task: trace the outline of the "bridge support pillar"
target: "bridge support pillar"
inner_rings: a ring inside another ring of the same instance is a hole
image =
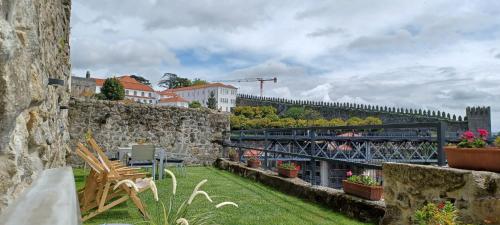
[[[326,161],[320,161],[320,185],[323,186],[328,187],[329,185],[329,163]]]

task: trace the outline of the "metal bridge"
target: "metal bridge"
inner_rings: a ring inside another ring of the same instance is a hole
[[[226,143],[226,146],[234,147],[240,150],[240,157],[247,150],[254,150],[250,152],[258,155],[263,161],[263,166],[267,167],[269,160],[281,159],[299,161],[305,160],[313,162],[317,160],[328,161],[358,166],[369,169],[381,169],[382,162],[393,162],[446,165],[443,147],[446,141],[456,141],[458,134],[454,133],[446,134],[445,122],[431,123],[395,124],[382,125],[298,128],[276,129],[241,130],[231,132],[231,143]]]

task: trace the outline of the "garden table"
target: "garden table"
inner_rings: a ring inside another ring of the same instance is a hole
[[[155,160],[159,160],[159,179],[160,181],[163,177],[164,165],[166,161],[166,150],[162,147],[155,147]],[[117,150],[118,155],[118,159],[123,162],[126,162],[126,159],[131,156],[132,148],[131,146],[129,147],[118,147],[118,152]],[[155,170],[158,168],[152,168]]]

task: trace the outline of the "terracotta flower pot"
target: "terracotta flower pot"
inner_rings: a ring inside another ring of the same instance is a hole
[[[478,170],[496,172],[500,172],[500,148],[463,148],[449,147],[445,147],[445,150],[448,162],[449,167],[463,169]]]
[[[356,183],[350,182],[346,180],[343,180],[343,188],[344,192],[350,194],[366,199],[374,201],[379,201],[382,197],[383,191],[383,187],[381,186],[369,186]]]
[[[260,167],[260,161],[256,160],[247,160],[247,166],[251,168],[256,168]]]
[[[296,178],[298,174],[298,169],[294,169],[292,170],[290,169],[278,168],[278,174],[283,177],[288,178]]]

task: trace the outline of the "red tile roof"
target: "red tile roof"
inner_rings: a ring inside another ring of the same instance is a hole
[[[174,93],[170,92],[166,92],[162,93],[163,92],[159,92],[157,93],[161,95],[160,99],[160,103],[178,102],[190,102],[185,99],[181,97]]]
[[[124,75],[124,76],[117,77],[120,82],[124,87],[126,89],[132,90],[145,91],[154,92],[153,88],[147,85],[141,83],[136,80],[128,75]],[[103,86],[105,79],[100,79],[96,78],[96,86]]]
[[[159,93],[172,92],[183,91],[199,89],[207,88],[212,87],[222,87],[234,89],[238,89],[237,88],[231,85],[228,85],[220,83],[208,83],[210,84],[198,85],[187,87],[178,88],[172,89],[167,89]]]

